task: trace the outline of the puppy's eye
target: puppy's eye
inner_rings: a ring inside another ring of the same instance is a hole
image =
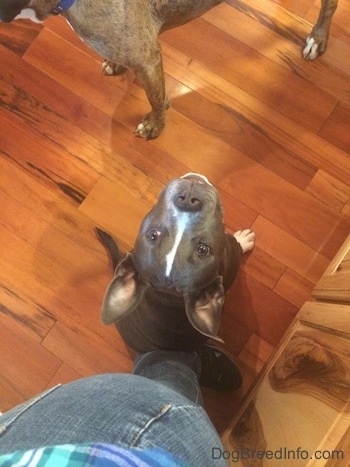
[[[154,242],[156,241],[161,234],[161,232],[159,230],[153,229],[147,233],[147,237],[149,241]]]
[[[209,246],[202,243],[200,243],[198,247],[197,251],[200,256],[205,256],[211,253],[211,250]]]

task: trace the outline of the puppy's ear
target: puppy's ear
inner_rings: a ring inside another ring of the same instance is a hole
[[[120,261],[115,270],[114,277],[108,287],[103,300],[101,315],[101,319],[104,324],[110,324],[117,321],[135,308],[141,299],[145,289],[145,285],[138,280],[138,274],[134,266],[131,253],[127,253],[124,258]]]
[[[185,306],[187,317],[194,328],[204,335],[217,340],[223,342],[217,335],[221,320],[222,308],[224,302],[225,296],[224,288],[222,284],[222,277],[218,277],[215,282],[198,294],[187,294],[184,296],[185,302]]]

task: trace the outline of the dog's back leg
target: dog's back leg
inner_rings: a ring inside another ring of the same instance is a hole
[[[113,270],[114,271],[120,260],[121,256],[117,245],[113,238],[106,232],[96,227],[96,229],[95,229],[100,240],[107,250],[110,256],[112,262]]]

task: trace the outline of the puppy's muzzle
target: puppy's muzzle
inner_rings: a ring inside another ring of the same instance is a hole
[[[184,183],[179,184],[179,189],[176,193],[173,198],[173,202],[178,211],[190,213],[201,211],[203,207],[203,200],[204,202],[203,193],[203,185],[212,186],[206,177],[200,174],[194,173],[188,173],[180,178],[190,183]]]

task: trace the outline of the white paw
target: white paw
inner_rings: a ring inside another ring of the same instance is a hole
[[[244,229],[246,230],[240,230],[234,233],[233,235],[242,248],[243,253],[245,253],[253,249],[255,241],[255,233],[253,232],[249,229]]]
[[[308,60],[312,60],[316,59],[319,54],[319,44],[316,43],[315,39],[311,36],[310,36],[306,39],[306,43],[305,47],[303,51],[303,55],[304,59]]]
[[[144,138],[148,139],[153,139],[158,137],[164,127],[164,115],[161,116],[160,120],[156,121],[152,117],[152,112],[145,117],[143,119],[137,126],[135,130],[135,135]]]
[[[112,67],[111,66],[109,61],[105,60],[102,65],[102,73],[108,75],[113,75],[114,72]]]
[[[102,73],[109,76],[116,75],[121,75],[125,73],[126,72],[126,68],[113,62],[106,60],[105,60],[102,65]]]
[[[140,122],[137,126],[135,130],[135,134],[140,137],[143,138],[148,138],[149,133],[150,131],[146,124],[144,122]]]

